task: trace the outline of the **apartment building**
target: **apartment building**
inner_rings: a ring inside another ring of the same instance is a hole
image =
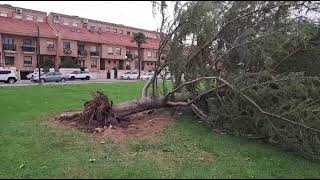
[[[132,27],[73,16],[66,15],[50,12],[47,16],[47,13],[23,8],[19,8],[8,5],[0,5],[0,39],[2,43],[0,45],[0,67],[15,67],[20,73],[22,79],[30,72],[37,68],[36,47],[38,28],[39,26],[40,46],[40,61],[52,60],[56,69],[58,68],[61,62],[71,59],[77,63],[87,68],[92,72],[111,70],[138,69],[138,49],[135,43],[131,41],[134,33],[143,32],[148,38],[145,44],[142,45],[141,58],[141,66],[143,71],[150,71],[154,69],[158,53],[159,40],[155,31],[150,31]]]

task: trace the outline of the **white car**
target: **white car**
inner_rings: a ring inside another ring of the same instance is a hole
[[[0,69],[0,82],[3,82],[12,84],[16,82],[18,78],[17,79],[17,74],[16,70],[4,69]]]
[[[154,74],[155,73],[145,73],[145,74],[141,76],[141,80],[147,80],[152,78]]]
[[[67,78],[71,80],[79,79],[84,80],[88,80],[92,77],[91,76],[88,72],[82,71],[74,71],[74,72],[67,74]]]
[[[138,74],[139,76],[138,72],[126,72],[125,74],[121,75],[121,77],[119,78],[124,79],[130,80],[133,79],[138,79]]]
[[[31,80],[31,81],[35,78],[39,76],[39,73],[37,72],[33,72],[29,74],[26,76],[26,78]],[[41,76],[45,74],[46,73],[42,71],[41,74]]]

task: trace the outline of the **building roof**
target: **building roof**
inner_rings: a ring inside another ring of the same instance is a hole
[[[31,36],[36,37],[37,35],[37,25],[39,25],[40,33],[40,37],[45,37],[54,38],[56,37],[54,32],[48,24],[44,22],[40,23],[41,22],[38,23],[30,21],[26,21],[22,20],[9,18],[5,17],[0,17],[0,33],[10,34],[19,35]]]
[[[78,41],[98,43],[106,44],[123,46],[132,47],[137,47],[137,45],[132,41],[132,37],[127,35],[116,34],[111,32],[97,32],[88,30],[83,28],[71,27],[56,24],[50,25],[44,22],[40,23],[9,18],[4,17],[0,17],[0,33],[17,35],[37,37],[37,25],[39,25],[40,33],[40,37],[55,38],[58,32],[62,39],[73,40]],[[153,49],[157,49],[159,45],[159,39],[147,39],[145,44],[142,45],[142,48]]]
[[[133,43],[132,41],[132,37],[127,35],[123,35],[117,34],[110,32],[101,32],[91,31],[86,29],[74,27],[71,27],[55,24],[51,26],[60,34],[62,39],[81,41],[85,42],[100,43],[106,44],[123,46],[132,47],[137,47],[137,46],[134,41]],[[159,40],[155,39],[147,39],[146,43],[142,45],[142,48],[155,49],[157,49],[159,45]]]
[[[98,23],[106,25],[114,26],[123,28],[127,28],[139,31],[143,31],[153,33],[157,33],[157,31],[150,30],[144,29],[128,26],[126,26],[122,24],[118,24],[102,21],[90,19],[77,16],[71,15],[62,14],[53,12],[51,12],[50,11],[49,16],[53,14],[56,14],[62,17],[64,17],[76,19],[80,20],[84,19],[88,19],[86,20],[96,23]]]
[[[36,13],[40,13],[47,16],[47,12],[35,10],[25,8],[17,7],[7,4],[0,4],[1,7],[15,9],[13,8],[18,8],[24,10],[22,11],[26,11]]]

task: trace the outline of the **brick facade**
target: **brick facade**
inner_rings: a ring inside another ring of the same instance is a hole
[[[142,49],[141,53],[142,59],[142,70],[147,71],[153,70],[155,66],[157,51],[159,44],[159,40],[155,31],[151,31],[105,22],[60,14],[50,12],[48,16],[46,12],[14,7],[9,5],[0,5],[0,67],[14,67],[19,71],[22,79],[28,73],[37,68],[36,45],[37,40],[38,26],[40,31],[40,59],[52,59],[55,65],[55,69],[59,67],[60,62],[66,59],[73,59],[78,63],[86,67],[93,72],[97,72],[101,70],[113,70],[111,69],[123,70],[127,67],[132,70],[137,69],[137,46],[132,40],[133,33],[142,32],[148,37],[147,43],[142,45]],[[129,55],[132,59],[128,60]]]

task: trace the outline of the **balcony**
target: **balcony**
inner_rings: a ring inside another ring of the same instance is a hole
[[[27,44],[25,44],[21,45],[21,47],[22,51],[27,52],[35,52],[35,47],[31,45]]]
[[[12,51],[16,51],[16,45],[14,44],[3,44],[3,50]]]
[[[53,46],[47,46],[47,50],[50,51],[55,51],[55,47]]]
[[[78,50],[78,55],[83,57],[87,56],[87,51],[85,50]]]
[[[72,54],[72,50],[70,49],[66,49],[68,48],[64,49],[63,50],[64,54],[67,55],[71,55]]]
[[[99,51],[94,51],[96,52],[91,51],[90,54],[90,56],[99,56]]]
[[[126,54],[127,58],[128,61],[129,59],[129,61],[133,60],[133,55],[129,53],[130,54]]]

